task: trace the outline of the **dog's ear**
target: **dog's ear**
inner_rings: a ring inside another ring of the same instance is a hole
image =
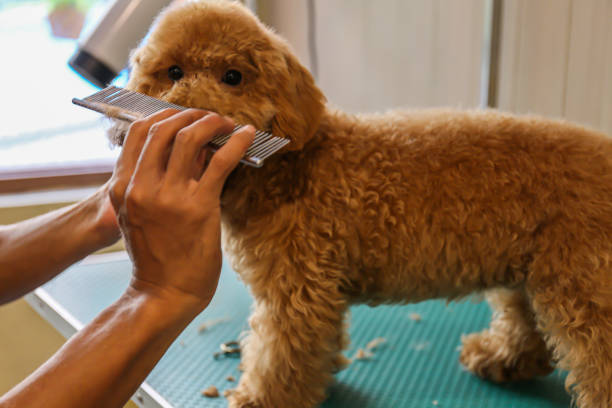
[[[283,74],[278,78],[282,88],[277,91],[275,101],[277,111],[272,120],[272,134],[290,139],[291,143],[287,145],[286,150],[300,150],[315,133],[318,128],[325,106],[326,99],[316,85],[312,76],[298,61],[293,55],[286,53],[284,57],[285,68]]]

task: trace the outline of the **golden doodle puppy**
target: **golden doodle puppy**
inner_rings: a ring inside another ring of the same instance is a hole
[[[183,2],[162,12],[144,43],[133,53],[128,88],[181,105],[212,110],[291,140],[285,150],[268,159],[262,169],[240,167],[230,176],[222,197],[224,249],[255,298],[250,334],[243,343],[242,379],[230,399],[230,407],[312,407],[323,401],[334,373],[346,364],[341,352],[347,343],[342,320],[351,303],[417,302],[433,298],[456,299],[474,292],[485,292],[495,312],[490,329],[464,337],[460,360],[473,373],[496,382],[526,379],[550,373],[554,365],[569,370],[567,386],[581,408],[608,408],[612,406],[612,142],[603,134],[565,122],[486,111],[429,110],[353,116],[330,107],[308,71],[298,62],[285,41],[262,24],[238,2]]]

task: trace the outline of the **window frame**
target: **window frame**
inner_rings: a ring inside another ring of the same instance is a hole
[[[72,188],[104,184],[111,177],[115,163],[89,163],[85,162],[72,165],[38,167],[4,171],[0,173],[0,194],[9,193],[44,190],[56,188]]]

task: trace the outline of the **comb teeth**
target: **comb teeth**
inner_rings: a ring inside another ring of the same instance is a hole
[[[172,108],[186,111],[186,107],[163,101],[144,94],[113,86],[109,86],[83,99],[73,98],[72,103],[90,109],[121,120],[131,122],[167,108]],[[289,143],[288,139],[274,136],[270,133],[257,130],[252,144],[246,152],[241,162],[254,167],[261,167],[265,159],[278,151]],[[222,147],[236,131],[244,126],[238,124],[230,134],[216,136],[208,143],[211,150],[215,151]]]

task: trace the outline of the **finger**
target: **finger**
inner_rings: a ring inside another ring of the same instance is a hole
[[[141,120],[136,121],[132,123],[128,130],[121,153],[117,162],[127,165],[125,166],[132,169],[134,168],[142,150],[151,126],[160,121],[168,118],[176,114],[181,111],[174,109],[165,109]]]
[[[167,177],[170,182],[186,182],[191,179],[193,166],[201,149],[214,137],[218,135],[227,134],[231,133],[234,128],[234,123],[231,119],[223,117],[215,113],[211,113],[178,131],[172,149],[168,163],[167,170]]]
[[[115,166],[111,182],[112,186],[109,193],[113,207],[117,210],[121,204],[127,187],[134,171],[137,162],[147,137],[150,127],[155,123],[170,117],[180,111],[173,109],[166,109],[134,122],[129,127],[122,149]]]
[[[237,131],[228,141],[225,145],[214,154],[200,181],[200,193],[206,195],[212,194],[217,197],[220,196],[225,181],[231,172],[239,162],[253,141],[255,133],[254,127],[248,125]]]
[[[202,152],[198,158],[198,162],[195,171],[196,176],[194,180],[198,181],[200,180],[212,157],[215,152],[209,147],[205,147]]]
[[[209,113],[207,111],[195,109],[188,109],[168,118],[160,121],[154,124],[150,127],[148,135],[138,162],[136,172],[155,174],[161,175],[166,167],[167,157],[167,152],[174,138],[178,131],[196,121]]]
[[[210,149],[207,147],[202,148],[198,154],[192,170],[192,178],[199,181],[208,162],[208,158]]]

